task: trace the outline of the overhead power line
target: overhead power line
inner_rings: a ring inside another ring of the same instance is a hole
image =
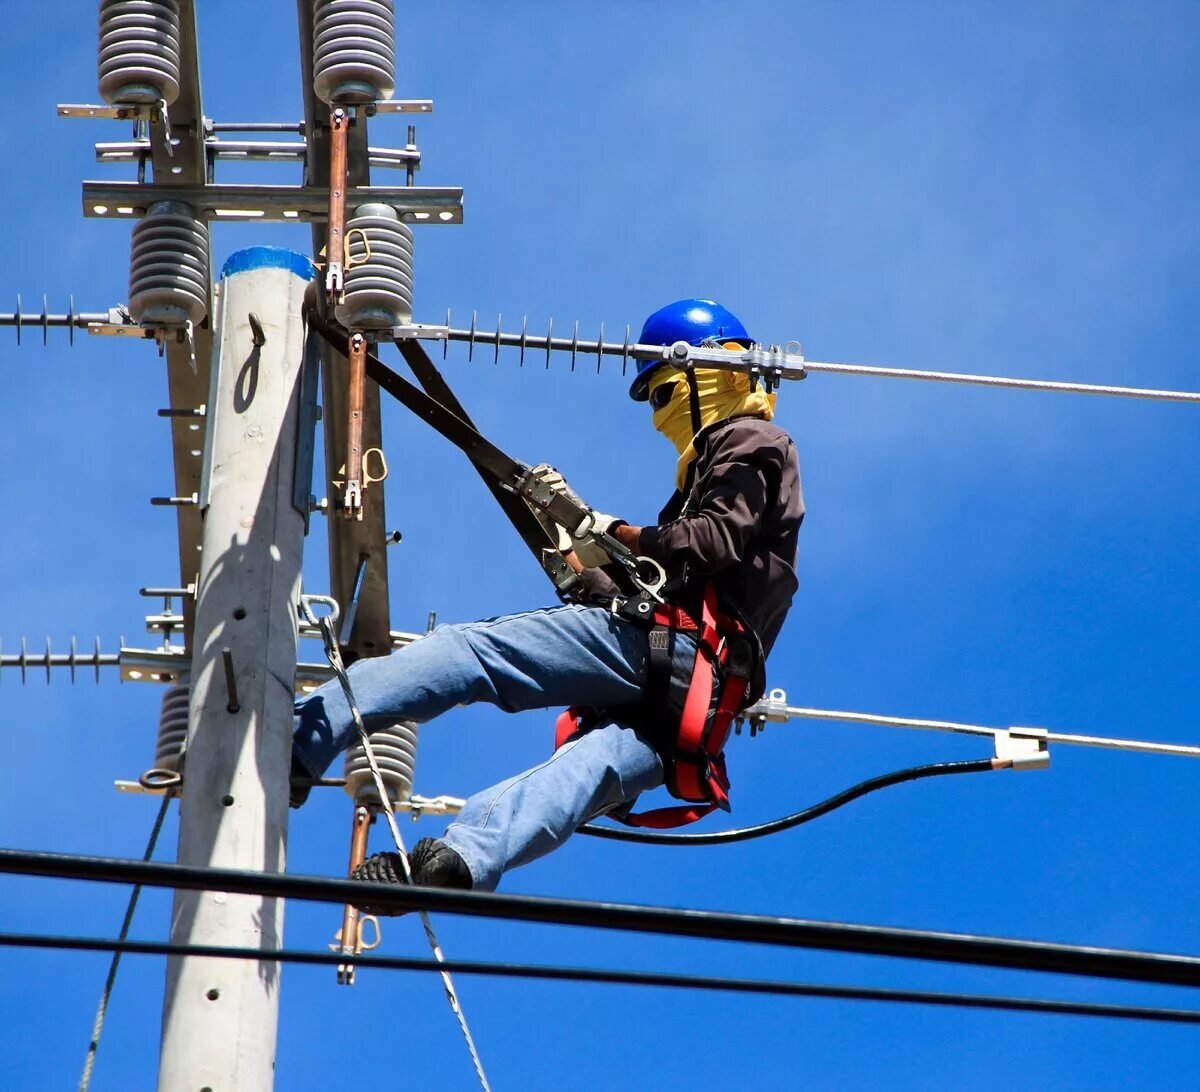
[[[1038,727],[1016,726],[1008,728],[997,728],[968,723],[877,714],[868,712],[805,707],[787,705],[784,691],[778,690],[746,710],[743,715],[751,724],[767,722],[784,722],[791,719],[807,719],[916,729],[993,738],[1004,735],[1040,741],[1045,744],[1074,745],[1180,757],[1200,757],[1200,746],[1053,731]]]
[[[1053,1015],[1067,1015],[1200,1025],[1200,1011],[1194,1010],[987,995],[821,984],[581,967],[361,955],[288,949],[267,950],[220,946],[68,936],[0,933],[0,946],[42,949],[112,952],[141,955],[188,956],[327,966],[348,962],[378,970],[438,972],[523,979],[671,988],[775,996],[902,1003]]]
[[[491,918],[865,954],[1194,987],[1200,986],[1200,956],[1102,948],[995,937],[701,910],[689,910],[399,885],[369,884],[349,880],[154,863],[120,859],[0,849],[0,872],[301,899],[342,904],[365,902],[399,912],[418,909]]]

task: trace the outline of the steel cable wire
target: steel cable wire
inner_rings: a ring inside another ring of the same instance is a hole
[[[394,811],[349,679],[342,660],[333,626],[333,615],[325,614],[319,620],[327,657],[340,683],[361,741],[380,800],[380,805],[386,817],[398,854],[405,882],[412,886],[413,881],[406,847],[395,818]],[[461,1029],[476,1073],[484,1092],[492,1091],[464,1011],[461,1006],[450,972],[445,966],[446,960],[426,909],[418,909],[418,914],[435,962],[442,968],[440,974],[447,999]]]
[[[101,1036],[123,949],[120,945],[126,941],[142,888],[138,883],[132,889],[118,936],[118,944],[112,947],[113,955],[103,989],[86,1054],[79,1087],[80,1092],[88,1092]],[[147,862],[151,860],[174,792],[168,791],[164,795],[145,850],[142,859]]]

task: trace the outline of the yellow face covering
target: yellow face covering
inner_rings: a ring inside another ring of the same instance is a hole
[[[768,421],[773,418],[777,395],[766,393],[745,374],[711,368],[696,368],[694,372],[699,395],[701,428],[734,416],[754,416]],[[667,404],[653,411],[653,426],[671,442],[679,453],[676,474],[676,488],[683,488],[689,466],[696,457],[688,384],[685,376],[679,371],[661,367],[650,379],[649,389],[652,399],[655,390],[671,383],[676,385]],[[742,349],[737,343],[725,343],[724,348]]]

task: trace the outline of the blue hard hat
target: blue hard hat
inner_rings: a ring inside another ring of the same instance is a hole
[[[742,322],[726,308],[711,300],[688,298],[671,303],[655,312],[646,320],[638,340],[639,344],[668,345],[681,341],[697,347],[710,339],[718,341],[737,341],[749,345],[752,340]],[[665,362],[660,360],[642,360],[630,389],[630,397],[637,401],[647,401],[650,374]]]

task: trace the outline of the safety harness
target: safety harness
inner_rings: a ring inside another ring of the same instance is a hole
[[[710,580],[704,588],[699,620],[674,602],[656,606],[648,635],[650,660],[643,700],[634,712],[572,707],[563,712],[556,721],[555,749],[594,727],[611,711],[636,722],[656,745],[664,764],[665,786],[673,796],[689,803],[635,814],[610,813],[609,817],[630,826],[663,829],[690,824],[719,808],[729,811],[729,783],[723,750],[736,715],[755,700],[751,690],[758,673],[757,642],[741,620],[718,609],[715,585]],[[679,634],[687,634],[697,647],[685,692],[680,698],[673,674],[673,651]],[[647,617],[625,603],[616,612],[638,621]],[[720,681],[714,696],[714,676]]]

